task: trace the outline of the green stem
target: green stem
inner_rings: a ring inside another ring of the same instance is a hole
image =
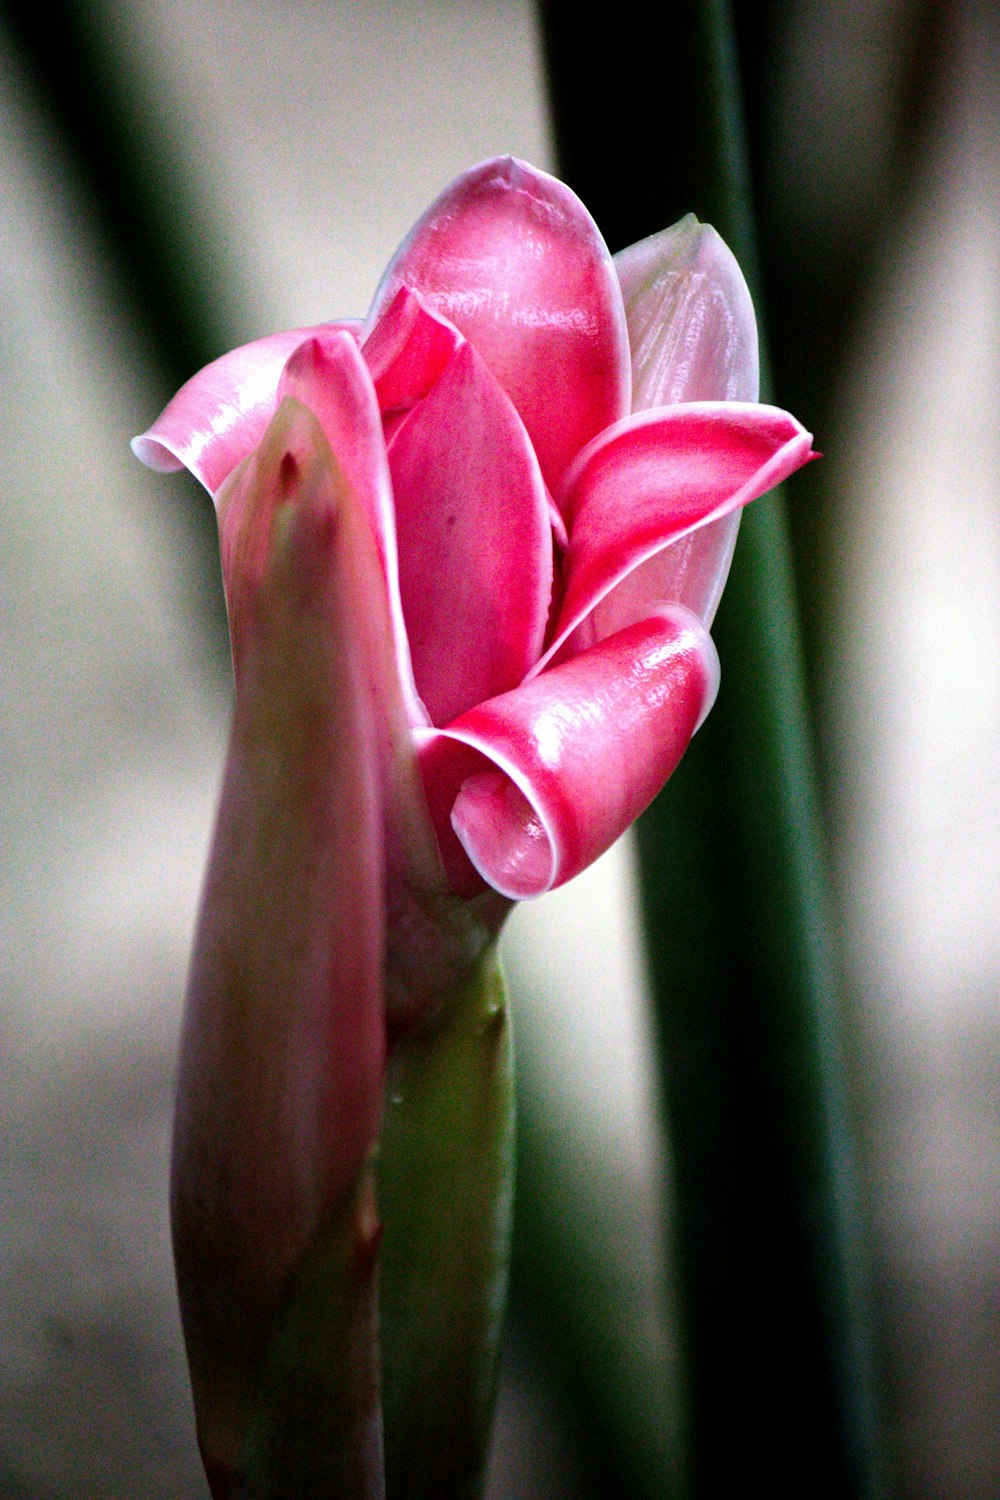
[[[390,1063],[378,1164],[378,1193],[384,1232],[381,1266],[382,1341],[386,1490],[389,1500],[472,1500],[481,1493],[496,1383],[498,1346],[506,1294],[513,1181],[514,1106],[511,1035],[505,984],[495,946],[489,947],[467,980],[430,1022],[397,1042]]]
[[[481,1494],[496,1387],[498,1349],[506,1295],[513,1182],[514,1106],[511,1036],[504,978],[492,944],[460,985],[440,1001],[433,1015],[396,1042],[388,1066],[385,1113],[374,1178],[368,1170],[311,1245],[297,1273],[269,1346],[238,1475],[216,1475],[216,1493],[266,1500],[473,1500]]]

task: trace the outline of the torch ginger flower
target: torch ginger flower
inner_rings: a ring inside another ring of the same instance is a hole
[[[754,312],[737,266],[714,232],[692,221],[612,258],[590,216],[568,187],[523,163],[499,158],[472,169],[445,191],[415,226],[386,270],[365,324],[337,323],[270,336],[226,355],[191,379],[134,449],[159,470],[188,466],[218,500],[229,606],[249,547],[232,543],[234,472],[257,448],[282,400],[290,396],[314,413],[365,514],[377,548],[394,650],[394,683],[381,685],[401,702],[450,885],[467,898],[488,885],[509,899],[536,896],[578,874],[636,818],[667,778],[714,698],[718,667],[706,629],[728,567],[733,531],[724,521],[810,458],[810,436],[787,413],[758,404]]]
[[[501,158],[467,171],[422,216],[387,268],[367,318],[274,334],[229,353],[190,379],[134,449],[157,470],[190,468],[216,499],[236,677],[235,725],[192,973],[183,1046],[174,1159],[174,1238],[202,1447],[217,1497],[237,1488],[260,1367],[288,1281],[335,1205],[353,1196],[360,1263],[370,1268],[377,1238],[363,1171],[380,1126],[386,1033],[398,1037],[469,973],[513,900],[538,895],[579,874],[633,822],[672,772],[715,698],[719,666],[707,631],[729,566],[739,511],[810,458],[810,437],[788,413],[758,403],[754,311],[736,263],[715,232],[691,219],[612,258],[586,209],[566,186],[525,164]],[[380,1494],[377,1364],[359,1356],[353,1448],[329,1493]],[[501,1141],[494,1198],[505,1203],[510,1107],[493,1109]],[[419,1454],[398,1457],[403,1493],[420,1495]],[[375,1337],[370,1301],[349,1324],[354,1348]],[[409,1358],[437,1412],[448,1410],[413,1351]],[[482,1322],[495,1317],[496,1296],[482,1289]],[[408,1391],[395,1407],[406,1413],[421,1396]]]

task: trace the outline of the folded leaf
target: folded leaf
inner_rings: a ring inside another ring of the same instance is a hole
[[[178,1283],[202,1449],[220,1495],[226,1494],[254,1408],[256,1384],[289,1279],[328,1217],[355,1192],[378,1133],[384,1056],[382,849],[375,724],[358,644],[358,602],[342,513],[356,504],[336,469],[315,418],[289,401],[270,426],[241,495],[242,527],[255,538],[254,563],[239,580],[239,680],[227,766],[193,957],[181,1050],[173,1155],[172,1212]],[[360,1408],[340,1415],[353,1424],[377,1421],[377,1389],[371,1388],[371,1355],[351,1398]]]
[[[400,593],[396,517],[388,462],[382,437],[381,418],[370,373],[353,337],[342,329],[316,334],[298,346],[289,358],[278,382],[277,399],[295,398],[316,415],[353,496],[360,504],[360,523],[366,522],[380,561],[394,649],[396,674],[410,724],[427,722],[416,691]],[[369,601],[366,613],[370,613],[375,601]]]
[[[613,258],[624,298],[632,361],[633,412],[690,401],[757,401],[759,393],[759,364],[756,319],[748,287],[735,257],[714,229],[688,214],[681,222],[620,252]],[[615,614],[606,622],[601,619],[605,606],[596,607],[594,625],[598,638],[641,610],[649,599],[671,599],[685,604],[710,626],[726,581],[740,523],[739,510],[697,529],[646,561],[615,588]]]

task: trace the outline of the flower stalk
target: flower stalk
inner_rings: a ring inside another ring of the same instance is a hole
[[[385,1232],[380,1272],[386,1489],[391,1500],[431,1500],[440,1496],[472,1500],[481,1493],[496,1383],[499,1341],[506,1298],[514,1175],[514,1097],[512,1036],[504,976],[495,944],[489,945],[467,977],[419,1028],[401,1038],[389,1058],[378,1160],[378,1195]]]

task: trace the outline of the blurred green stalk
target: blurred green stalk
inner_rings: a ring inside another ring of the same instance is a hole
[[[674,779],[638,825],[644,908],[673,1171],[671,1210],[680,1314],[684,1491],[694,1500],[746,1494],[873,1497],[884,1493],[876,1425],[872,1350],[825,871],[783,505],[774,494],[748,509],[715,632],[724,668],[720,701]],[[614,251],[691,211],[717,226],[755,284],[755,243],[728,4],[710,0],[619,8],[612,28],[560,0],[541,4],[560,171],[593,211]]]
[[[161,383],[150,399],[164,402],[194,371],[250,335],[235,288],[238,280],[220,228],[200,202],[193,167],[187,157],[184,124],[169,93],[150,72],[142,11],[103,0],[58,0],[41,6],[29,0],[0,0],[0,43],[9,38],[20,71],[90,212],[105,255]],[[212,663],[220,677],[229,675],[228,633],[219,577],[215,509],[201,486],[184,474],[173,483],[188,493],[174,498],[189,528],[192,555],[199,564],[198,603]]]
[[[59,0],[43,7],[28,0],[3,0],[0,16],[17,51],[23,74],[59,137],[64,158],[90,200],[104,245],[162,372],[165,398],[196,369],[232,346],[239,312],[234,296],[235,276],[219,228],[199,204],[194,173],[187,158],[184,125],[169,94],[150,74],[141,13],[103,0]]]

